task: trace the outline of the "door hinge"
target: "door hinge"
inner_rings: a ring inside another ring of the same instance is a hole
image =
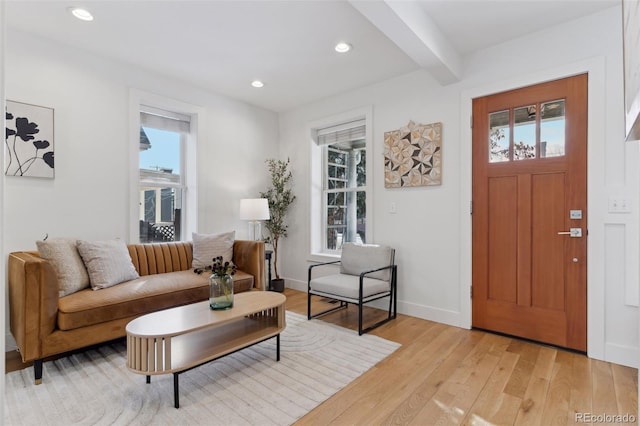
[[[473,129],[473,115],[471,115],[470,118],[470,128]]]
[[[474,287],[470,286],[470,298],[473,298],[473,288]]]
[[[473,201],[470,201],[469,209],[470,209],[469,211],[472,216],[473,212]]]

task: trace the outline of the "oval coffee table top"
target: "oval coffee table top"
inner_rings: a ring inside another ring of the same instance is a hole
[[[250,291],[234,295],[234,304],[231,309],[223,310],[212,310],[209,306],[209,301],[205,301],[168,309],[144,315],[127,323],[126,330],[128,335],[140,337],[168,337],[182,334],[211,326],[213,324],[222,324],[255,313],[280,306],[285,303],[286,298],[283,294],[267,291]]]

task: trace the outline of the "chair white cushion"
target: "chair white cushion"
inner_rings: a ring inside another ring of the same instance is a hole
[[[345,243],[342,248],[340,273],[345,274],[355,275],[359,276],[363,272],[391,265],[393,261],[392,257],[393,253],[392,247],[376,245],[365,245],[349,243]],[[365,276],[368,278],[374,278],[379,280],[390,281],[390,269],[388,269]]]
[[[327,294],[353,299],[358,299],[359,295],[359,276],[344,274],[337,274],[317,278],[310,280],[310,286],[311,290],[321,292]],[[390,283],[385,281],[365,277],[363,281],[363,299],[376,294],[390,291]]]

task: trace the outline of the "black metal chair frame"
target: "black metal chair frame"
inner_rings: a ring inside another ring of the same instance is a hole
[[[359,295],[357,304],[358,306],[358,331],[359,335],[366,333],[396,318],[397,314],[397,265],[393,264],[373,270],[361,272],[359,276]],[[307,306],[308,320],[325,315],[338,310],[347,308],[349,303],[353,303],[351,298],[343,298],[337,295],[331,295],[324,293],[314,293],[311,288],[312,269],[316,267],[321,266],[340,263],[340,260],[310,265],[308,269],[308,300]],[[363,299],[363,283],[366,275],[391,268],[390,290],[367,298],[366,302]],[[389,297],[389,308],[387,317],[364,329],[363,328],[363,308],[364,304],[386,297]],[[313,315],[311,313],[311,299],[313,295],[321,297],[340,301],[340,305]]]

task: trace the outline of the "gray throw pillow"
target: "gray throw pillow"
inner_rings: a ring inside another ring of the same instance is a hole
[[[78,250],[83,260],[88,272],[92,289],[96,290],[105,288],[140,277],[133,264],[126,245],[123,240],[117,240],[97,241],[78,241]]]
[[[193,245],[193,255],[192,268],[202,268],[211,265],[213,257],[222,256],[224,261],[231,261],[233,257],[233,247],[235,239],[235,231],[218,234],[204,234],[192,233]]]
[[[44,241],[37,241],[36,243],[40,256],[50,262],[57,276],[59,287],[59,297],[63,297],[83,289],[89,287],[89,278],[87,271],[77,248],[77,240],[71,239],[57,238]]]
[[[345,243],[342,248],[341,261],[341,274],[359,275],[363,272],[376,269],[387,266],[392,265],[392,249],[387,246],[363,244],[364,245],[349,243]],[[367,275],[365,277],[378,279],[386,281],[390,281],[390,268]]]

